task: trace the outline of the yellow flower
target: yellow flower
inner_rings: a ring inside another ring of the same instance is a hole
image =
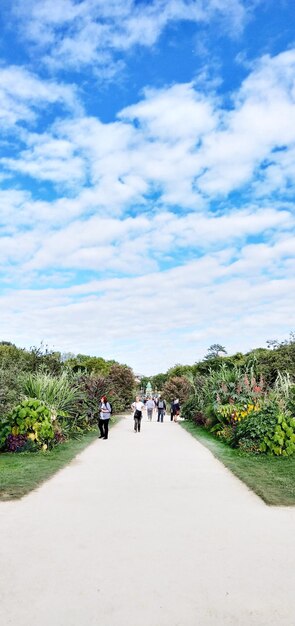
[[[46,451],[48,446],[46,445],[48,444],[43,444],[42,449],[44,451]]]
[[[33,441],[34,441],[36,437],[34,433],[30,433],[27,438]]]

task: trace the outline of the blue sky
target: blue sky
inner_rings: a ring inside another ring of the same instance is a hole
[[[264,345],[268,338],[284,339],[294,327],[295,282],[294,205],[295,153],[295,49],[294,6],[290,0],[150,0],[55,0],[54,9],[51,0],[4,0],[1,5],[0,80],[1,159],[0,292],[1,338],[27,347],[43,341],[54,349],[100,355],[129,363],[137,372],[153,374],[181,361],[191,363],[203,356],[211,343],[222,343],[231,352]]]

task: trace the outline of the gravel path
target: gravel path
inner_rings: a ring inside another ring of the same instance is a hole
[[[108,441],[97,441],[47,483],[21,501],[0,503],[0,626],[295,626],[295,509],[269,508],[226,470],[211,454],[178,425],[167,421],[162,424],[144,421],[140,435],[133,432],[131,418],[125,418],[112,430]]]

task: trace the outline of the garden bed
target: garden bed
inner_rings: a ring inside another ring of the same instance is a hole
[[[226,444],[218,440],[210,433],[201,427],[196,425],[188,421],[184,421],[181,425],[201,443],[207,447],[213,454],[218,459],[252,490],[263,499],[266,504],[276,506],[295,506],[295,455],[286,458],[276,457],[261,454],[258,455],[246,453],[236,449],[231,448]]]
[[[88,432],[78,439],[71,439],[64,443],[57,445],[51,450],[45,452],[41,451],[33,453],[0,453],[0,500],[5,501],[20,498],[27,494],[68,464],[72,459],[97,438],[98,433],[97,428]]]

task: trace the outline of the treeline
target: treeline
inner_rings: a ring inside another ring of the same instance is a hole
[[[219,344],[215,344],[209,347],[206,356],[201,360],[192,365],[185,365],[177,364],[169,369],[166,373],[161,373],[148,378],[144,376],[141,380],[141,386],[145,388],[149,380],[154,390],[156,389],[160,391],[171,401],[177,395],[183,401],[187,399],[191,385],[200,378],[206,378],[210,373],[219,371],[222,366],[229,370],[234,370],[238,368],[241,370],[252,370],[258,379],[262,374],[267,385],[274,385],[279,372],[283,374],[289,374],[291,378],[295,379],[295,333],[291,332],[289,339],[280,342],[276,340],[268,340],[266,348],[256,348],[246,353],[238,352],[231,356],[227,356],[225,348]]]
[[[38,347],[33,347],[29,349],[19,348],[15,344],[5,341],[0,341],[0,417],[5,417],[23,397],[28,375],[45,375],[55,379],[60,379],[81,390],[81,396],[84,400],[82,410],[91,413],[95,413],[101,395],[105,394],[110,396],[114,412],[120,412],[130,405],[133,397],[135,386],[135,379],[131,368],[114,360],[106,360],[101,357],[95,357],[81,354],[75,355],[71,353],[64,354],[50,349],[42,344]],[[81,402],[76,411],[81,411]]]

